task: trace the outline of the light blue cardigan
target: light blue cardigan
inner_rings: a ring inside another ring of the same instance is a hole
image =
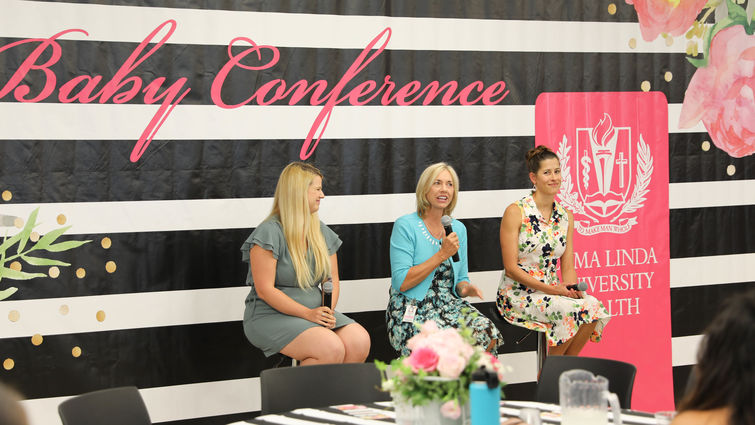
[[[439,241],[431,236],[417,212],[399,217],[394,224],[390,241],[391,281],[392,287],[398,292],[410,268],[425,261],[441,249]],[[456,262],[451,261],[454,274],[454,293],[458,283],[464,281],[469,282],[467,254],[467,234],[465,226],[458,220],[453,219],[452,228],[459,238],[460,246],[458,252],[460,261]],[[402,292],[407,297],[422,301],[431,285],[434,274],[434,270],[421,282],[409,290]]]

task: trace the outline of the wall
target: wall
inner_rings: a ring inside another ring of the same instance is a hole
[[[723,298],[752,286],[755,243],[755,167],[752,155],[736,158],[712,145],[703,125],[680,130],[678,120],[685,91],[695,69],[685,58],[686,39],[643,41],[634,8],[621,2],[544,0],[499,2],[481,1],[447,2],[169,1],[3,2],[0,23],[0,211],[7,235],[16,235],[38,207],[37,234],[71,226],[58,240],[92,242],[58,252],[37,251],[38,256],[71,264],[32,265],[18,260],[21,272],[41,274],[28,280],[14,279],[5,271],[0,290],[18,289],[0,303],[0,380],[21,390],[34,424],[56,424],[58,402],[68,396],[111,386],[136,385],[141,389],[154,422],[220,424],[246,418],[259,409],[258,372],[273,364],[245,340],[241,327],[246,269],[238,247],[268,212],[277,176],[286,163],[305,157],[326,175],[321,216],[345,241],[339,255],[343,292],[339,307],[370,330],[373,345],[370,359],[389,359],[396,355],[387,343],[384,316],[389,280],[388,240],[394,218],[413,209],[413,192],[419,172],[430,163],[449,160],[459,172],[462,190],[455,215],[469,228],[471,277],[487,294],[479,309],[490,314],[501,267],[497,234],[503,208],[528,192],[523,154],[534,145],[534,101],[541,92],[658,91],[667,96],[669,123],[670,286],[673,377],[677,398],[691,368],[700,335]],[[460,89],[479,81],[484,88],[504,86],[508,93],[473,102],[477,97],[412,101],[340,98],[370,79],[380,88],[389,74],[397,89],[417,80],[422,87],[456,81]],[[534,337],[515,343],[525,332],[502,324],[506,341],[500,358],[511,366],[509,398],[531,398],[534,387]],[[308,94],[298,101],[247,98],[274,78],[290,85],[300,80],[328,85],[320,97]],[[231,41],[239,37],[230,51],[236,56],[254,43],[266,47],[241,60],[245,67],[267,65],[265,69],[234,68],[222,79]],[[363,50],[373,40],[385,50]],[[164,23],[148,45],[139,45]]]

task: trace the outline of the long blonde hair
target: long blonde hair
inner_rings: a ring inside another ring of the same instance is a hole
[[[450,203],[444,210],[443,215],[451,215],[457,202],[459,187],[459,181],[458,176],[452,166],[444,162],[440,162],[428,166],[422,173],[417,184],[416,191],[417,214],[421,217],[430,209],[430,204],[426,196],[437,177],[443,171],[448,171],[452,178],[453,186],[453,197]]]
[[[269,217],[277,216],[281,223],[299,287],[306,289],[315,286],[330,276],[330,264],[328,250],[320,226],[318,212],[310,213],[308,198],[308,190],[316,175],[322,178],[322,173],[315,167],[309,164],[301,162],[293,162],[286,166],[279,177],[275,192],[272,210]],[[311,252],[315,262],[314,275],[309,267],[307,259],[308,247]]]

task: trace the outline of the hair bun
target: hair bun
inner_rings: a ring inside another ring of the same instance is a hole
[[[528,161],[538,156],[542,155],[546,153],[553,153],[553,151],[544,145],[539,145],[529,150],[525,155],[525,159]]]
[[[538,171],[539,167],[541,161],[545,159],[554,158],[558,159],[558,157],[551,149],[544,145],[540,145],[531,149],[525,154],[525,158],[529,171],[535,173]]]

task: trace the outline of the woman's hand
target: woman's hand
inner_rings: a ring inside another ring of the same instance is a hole
[[[459,249],[460,244],[456,233],[453,232],[448,235],[444,237],[441,242],[441,247],[440,252],[444,260],[449,258],[453,256]]]
[[[335,317],[331,309],[325,306],[321,306],[309,310],[306,319],[314,323],[325,327],[331,329],[335,327],[336,321]]]
[[[573,289],[569,289],[568,286],[571,283],[563,282],[559,282],[557,286],[552,286],[553,290],[553,295],[557,295],[566,296],[572,298],[583,298],[579,291]]]
[[[460,282],[457,286],[457,292],[462,298],[467,297],[471,297],[473,296],[483,300],[483,295],[481,289],[475,285],[465,282]]]

